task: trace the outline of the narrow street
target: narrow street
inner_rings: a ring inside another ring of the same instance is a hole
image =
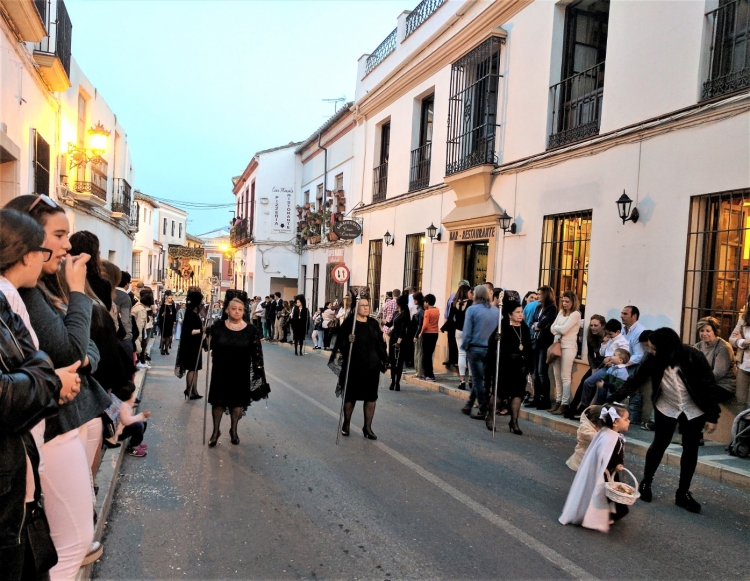
[[[573,474],[564,464],[574,447],[574,439],[531,423],[522,423],[522,438],[499,429],[495,442],[483,425],[459,413],[460,401],[407,384],[401,392],[389,392],[384,376],[373,427],[379,438],[375,443],[360,436],[361,404],[356,408],[350,437],[335,445],[339,400],[333,395],[334,378],[321,356],[295,357],[289,348],[264,344],[268,379],[273,389],[269,400],[253,405],[239,424],[240,446],[230,445],[228,416],[217,448],[200,447],[204,400],[183,402],[184,382],[173,375],[174,354],[162,358],[154,349],[153,368],[148,373],[140,410],[153,410],[145,440],[149,447],[147,458],[125,457],[104,539],[105,554],[94,570],[94,578],[105,579],[487,579],[645,578],[652,579],[746,579],[750,539],[750,503],[745,493],[696,477],[691,491],[704,505],[702,515],[692,515],[672,504],[677,472],[663,467],[657,475],[653,504],[636,503],[629,516],[606,535],[557,523]],[[643,459],[626,455],[626,465],[640,477]],[[204,392],[205,376],[201,373],[199,387]]]

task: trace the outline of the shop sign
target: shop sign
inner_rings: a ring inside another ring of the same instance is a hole
[[[334,233],[338,235],[343,240],[354,240],[362,234],[362,229],[359,223],[354,220],[343,220],[334,224],[333,229]]]
[[[344,262],[344,258],[343,249],[339,250],[329,251],[329,254],[326,261],[330,264],[336,264]]]
[[[294,192],[293,188],[274,186],[272,190],[273,208],[274,222],[272,230],[281,233],[287,233],[291,232],[292,213],[292,200]]]
[[[450,241],[462,242],[463,241],[470,241],[494,238],[496,234],[496,226],[489,226],[485,227],[480,227],[461,230],[450,231]]]

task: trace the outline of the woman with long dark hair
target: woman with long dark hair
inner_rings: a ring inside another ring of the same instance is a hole
[[[405,355],[405,346],[408,345],[409,333],[410,315],[408,307],[408,297],[402,294],[396,299],[397,313],[393,318],[390,325],[391,329],[388,335],[389,339],[389,357],[391,376],[390,390],[400,391],[400,381],[403,370]]]
[[[112,288],[110,282],[102,276],[101,268],[100,247],[100,241],[96,235],[88,231],[79,231],[70,236],[71,249],[70,254],[74,256],[82,254],[87,254],[91,257],[86,264],[87,272],[87,281],[98,299],[100,300],[107,310],[110,310],[112,305]]]
[[[378,440],[371,428],[378,397],[380,373],[384,373],[388,366],[388,357],[382,331],[376,319],[370,316],[370,302],[368,297],[362,297],[357,300],[353,298],[351,304],[356,304],[339,329],[340,340],[335,343],[329,362],[333,362],[339,353],[342,359],[342,367],[336,391],[338,397],[344,396],[344,419],[341,432],[343,436],[349,436],[351,418],[356,401],[363,401],[364,421],[363,434],[367,439]],[[347,340],[354,330],[355,339],[353,343]],[[349,352],[351,348],[351,365],[349,368]],[[346,395],[342,394],[346,383]],[[348,374],[348,383],[345,382]]]
[[[41,477],[51,532],[58,554],[58,563],[49,571],[53,581],[73,578],[83,562],[98,558],[101,554],[101,546],[93,543],[93,493],[90,477],[90,467],[93,462],[81,438],[81,427],[86,435],[103,428],[99,416],[111,403],[110,397],[92,375],[98,367],[100,354],[90,336],[92,302],[85,294],[88,254],[72,257],[68,253],[71,248],[69,240],[70,225],[64,209],[45,196],[24,195],[13,199],[6,207],[28,214],[42,226],[45,232],[44,247],[52,251],[50,260],[44,263],[41,277],[36,287],[19,291],[28,310],[31,323],[38,336],[41,350],[47,353],[56,367],[65,367],[80,361],[81,392],[73,401],[60,407],[58,414],[46,421],[43,453],[45,466]],[[64,259],[64,280],[69,292],[64,293],[57,279]]]
[[[230,436],[232,444],[238,445],[240,441],[237,430],[239,420],[251,403],[267,396],[269,391],[265,380],[261,337],[255,326],[244,320],[246,308],[245,302],[236,297],[230,299],[225,309],[227,317],[217,320],[209,329],[210,343],[213,365],[211,371],[211,380],[208,402],[212,407],[213,431],[208,443],[209,447],[215,447],[221,434],[220,425],[223,413],[229,413],[231,420]]]
[[[169,355],[169,351],[171,345],[177,318],[177,307],[174,302],[174,298],[168,289],[165,293],[164,300],[159,308],[158,323],[161,332],[160,347],[160,351],[162,355]]]
[[[698,459],[698,451],[704,427],[707,434],[715,431],[720,412],[716,399],[717,386],[712,369],[702,352],[692,346],[684,345],[676,331],[663,327],[652,332],[648,342],[649,354],[633,377],[627,380],[623,386],[609,398],[608,402],[620,401],[641,389],[647,381],[651,380],[655,420],[654,425],[654,439],[646,454],[644,474],[640,484],[641,501],[652,502],[652,482],[657,469],[678,425],[682,436],[682,450],[679,485],[675,498],[675,504],[691,512],[699,513],[702,507],[692,496],[689,490]]]
[[[525,394],[527,376],[534,364],[530,331],[524,319],[523,308],[516,300],[503,303],[503,316],[501,324],[500,357],[498,367],[496,332],[489,339],[485,371],[485,387],[492,393],[496,376],[498,380],[498,398],[510,400],[510,414],[509,429],[513,434],[522,435],[518,422],[521,401]],[[486,421],[487,428],[492,430],[495,420],[493,413],[495,406],[491,396],[489,400]]]
[[[467,309],[473,304],[473,294],[471,288],[467,285],[461,285],[458,289],[450,308],[449,319],[453,323],[458,352],[458,369],[460,381],[458,388],[462,390],[466,390],[466,381],[467,359],[466,351],[462,348],[464,322]]]
[[[582,397],[584,389],[584,381],[590,377],[603,363],[604,357],[600,352],[600,349],[605,337],[605,330],[606,318],[600,315],[594,313],[589,320],[589,324],[586,334],[587,356],[589,367],[585,374],[580,381],[578,387],[567,412],[564,416],[569,419],[580,419],[585,408],[582,404]]]
[[[204,327],[199,314],[202,305],[203,297],[202,292],[193,290],[188,292],[186,300],[186,306],[176,363],[175,374],[179,377],[186,377],[185,401],[203,398],[197,390],[197,371],[202,370],[202,356],[201,351]]]
[[[295,305],[292,310],[291,319],[291,325],[296,356],[298,353],[298,346],[300,356],[304,355],[303,351],[304,343],[309,325],[310,316],[309,311],[306,306],[306,301],[304,295],[298,295],[295,299]]]
[[[531,330],[534,355],[534,398],[531,405],[540,410],[547,410],[551,408],[549,369],[547,361],[547,351],[554,341],[551,327],[557,316],[557,308],[555,304],[555,292],[549,285],[540,287],[539,305],[535,311]]]

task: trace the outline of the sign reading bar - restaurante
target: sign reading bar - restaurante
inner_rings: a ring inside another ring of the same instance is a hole
[[[489,226],[487,227],[471,228],[462,230],[450,231],[450,241],[468,241],[495,238],[496,226]]]

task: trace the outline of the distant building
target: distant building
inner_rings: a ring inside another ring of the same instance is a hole
[[[224,227],[196,236],[203,241],[205,259],[210,267],[210,273],[206,273],[211,283],[211,295],[213,300],[223,299],[224,291],[234,287],[233,251],[230,242],[230,233],[229,228]]]

